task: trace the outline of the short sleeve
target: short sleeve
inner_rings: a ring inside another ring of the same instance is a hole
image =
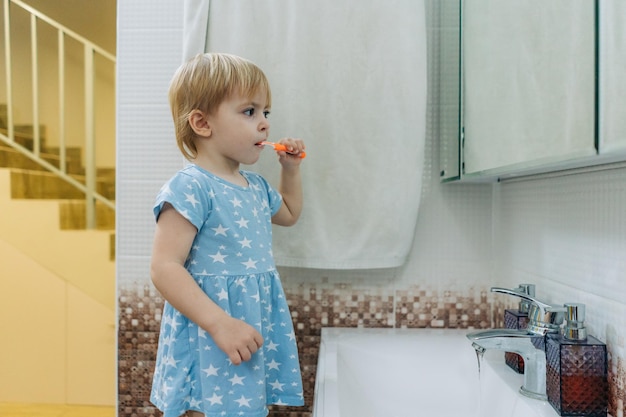
[[[207,189],[208,185],[207,181],[201,181],[192,175],[187,171],[180,171],[163,186],[157,196],[153,212],[157,221],[165,203],[169,203],[180,214],[196,227],[197,231],[201,229],[212,208],[210,196],[213,190]]]

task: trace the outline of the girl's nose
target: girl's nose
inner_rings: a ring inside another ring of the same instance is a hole
[[[264,117],[260,122],[259,125],[259,131],[268,130],[270,126],[270,124],[268,119]]]

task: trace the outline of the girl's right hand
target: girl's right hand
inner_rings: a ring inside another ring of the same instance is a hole
[[[250,360],[253,354],[263,345],[264,341],[260,333],[254,328],[242,320],[236,319],[226,315],[224,318],[215,323],[214,328],[209,332],[217,345],[229,358],[234,365],[238,365],[245,361]]]

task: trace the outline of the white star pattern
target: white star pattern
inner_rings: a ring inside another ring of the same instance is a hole
[[[170,346],[176,339],[171,336],[167,335],[169,336],[165,336],[162,340],[162,344],[165,346]]]
[[[200,201],[196,200],[195,194],[186,194],[185,192],[186,199],[184,200],[190,203],[191,203],[194,208],[197,206],[195,205],[200,203],[198,202]]]
[[[229,201],[232,203],[233,207],[242,207],[241,203],[243,202],[236,197]]]
[[[246,238],[244,238],[244,239],[237,242],[241,244],[241,248],[251,248],[251,245],[252,241]]]
[[[197,234],[185,264],[197,285],[208,295],[231,317],[243,320],[262,333],[266,341],[262,349],[256,352],[243,373],[240,367],[234,365],[216,344],[211,335],[174,309],[167,301],[164,306],[161,321],[161,330],[151,400],[160,410],[181,408],[181,415],[187,409],[194,409],[214,416],[260,414],[265,408],[265,404],[303,405],[303,390],[292,322],[272,255],[272,235],[271,217],[282,204],[280,196],[258,175],[242,171],[242,175],[248,180],[249,187],[233,186],[190,163],[161,189],[155,205],[158,216],[158,209],[169,203],[197,227]]]
[[[269,351],[274,351],[278,352],[277,346],[278,347],[279,345],[274,343],[274,342],[270,340],[267,344],[266,346],[266,350]]]
[[[222,288],[219,294],[218,295],[218,299],[221,300],[227,300],[228,298],[228,294],[226,290]]]
[[[177,328],[181,323],[178,322],[175,317],[171,316],[164,316],[163,318],[164,324],[171,326],[171,327],[175,332]]]
[[[241,263],[246,266],[246,269],[256,269],[256,263],[259,261],[255,261],[250,258],[249,257],[248,261],[244,262]]]
[[[167,383],[164,382],[161,389],[162,393],[167,396],[170,390],[172,390],[172,387],[168,386]]]
[[[176,368],[176,364],[181,361],[177,361],[173,356],[167,356],[163,358],[163,363],[167,366],[172,366],[175,368]]]
[[[230,230],[228,229],[230,228],[224,228],[224,227],[221,223],[218,227],[210,229],[214,231],[216,236],[219,235],[227,236],[226,231]]]
[[[235,372],[235,375],[231,378],[229,380],[232,384],[233,385],[238,385],[236,384],[243,385],[243,379],[247,378],[244,376],[242,377],[238,376]]]
[[[269,385],[272,386],[272,389],[275,390],[283,391],[283,388],[282,388],[285,384],[280,383],[278,380],[274,380],[276,381],[270,383]]]
[[[244,395],[242,395],[239,399],[235,400],[239,405],[240,407],[247,406],[245,407],[250,407],[250,405],[249,403],[251,399],[247,398],[246,399]]]
[[[193,399],[195,398],[190,398],[189,403],[191,408],[198,408],[201,406],[202,402],[201,400]]]
[[[216,262],[225,263],[225,259],[228,255],[223,254],[219,251],[214,255],[209,255],[213,260],[214,264]]]
[[[211,403],[211,405],[220,404],[220,405],[223,404],[221,400],[222,400],[223,396],[219,396],[215,393],[213,393],[212,397],[210,397],[205,399]]]
[[[272,361],[266,364],[269,370],[275,369],[273,370],[279,370],[281,363],[276,362],[273,358]]]
[[[248,228],[248,223],[249,221],[242,218],[241,219],[235,222],[236,223],[238,224],[240,228]]]
[[[217,368],[215,367],[211,364],[208,368],[203,369],[202,371],[205,372],[207,377],[210,376],[218,376],[218,372],[217,371],[221,368]]]

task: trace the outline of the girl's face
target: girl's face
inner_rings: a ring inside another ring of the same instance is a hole
[[[235,162],[248,165],[257,162],[263,146],[259,143],[268,139],[270,125],[268,120],[269,110],[265,91],[259,91],[251,97],[247,97],[236,94],[222,102],[215,113],[208,118],[211,129],[211,136],[208,141],[213,141],[214,149],[218,151],[222,156]]]

